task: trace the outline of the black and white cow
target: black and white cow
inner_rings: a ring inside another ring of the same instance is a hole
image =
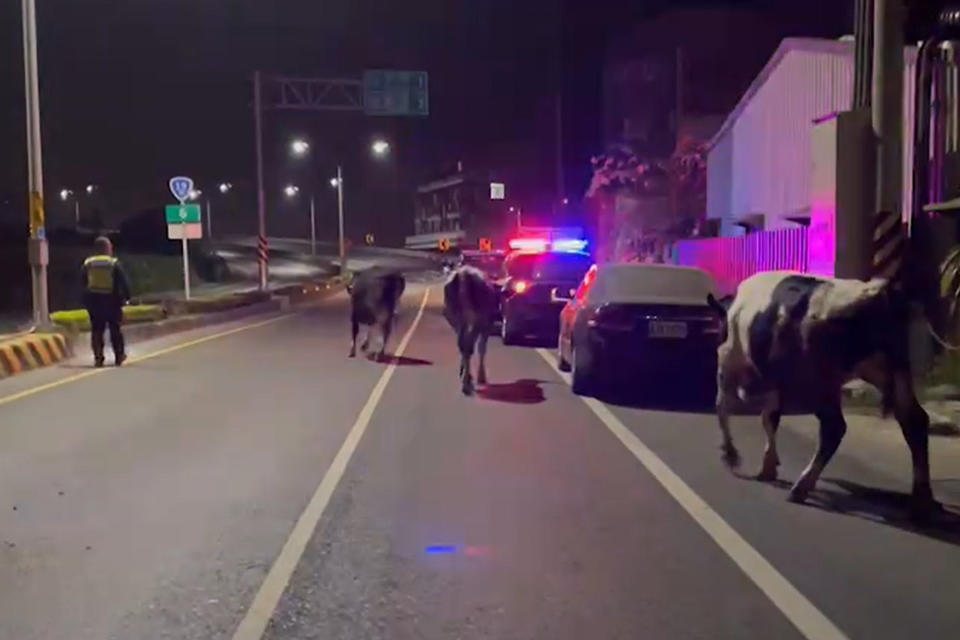
[[[351,345],[349,357],[355,357],[358,332],[361,324],[368,326],[367,334],[361,348],[366,353],[369,347],[371,334],[376,326],[380,328],[382,342],[377,357],[382,359],[389,339],[398,303],[404,291],[406,283],[404,277],[400,273],[372,271],[360,274],[347,288],[351,299]]]
[[[482,385],[487,383],[485,364],[487,341],[492,329],[498,309],[498,295],[496,290],[481,271],[469,266],[461,266],[453,272],[444,287],[444,316],[457,334],[457,342],[461,357],[459,374],[464,395],[471,395],[474,390],[471,368],[471,360],[475,347],[478,353],[479,361],[477,375],[477,383]]]
[[[901,290],[883,280],[863,281],[821,278],[789,272],[767,272],[754,275],[741,283],[729,309],[711,297],[708,301],[725,319],[723,342],[718,350],[717,411],[725,462],[734,468],[740,459],[730,434],[729,417],[738,403],[759,407],[767,441],[758,479],[769,481],[777,479],[779,460],[776,447],[776,434],[783,409],[816,414],[820,424],[819,446],[813,458],[789,493],[791,501],[804,502],[844,437],[846,425],[841,408],[842,385],[854,378],[862,378],[883,392],[883,415],[895,414],[912,455],[914,508],[919,515],[936,506],[931,492],[928,456],[928,417],[916,398],[911,375],[908,348],[909,305]]]

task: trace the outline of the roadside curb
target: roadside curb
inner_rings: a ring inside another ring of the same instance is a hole
[[[124,337],[129,344],[201,328],[236,321],[255,316],[286,312],[295,307],[306,306],[342,291],[345,287],[341,278],[326,283],[294,285],[273,293],[267,301],[219,312],[178,316],[155,322],[124,325]],[[89,331],[64,330],[57,333],[31,333],[0,340],[0,380],[28,371],[53,365],[72,356],[76,342],[89,342]]]
[[[52,365],[71,356],[73,342],[71,337],[60,333],[35,333],[20,336],[0,343],[0,380],[23,372]]]

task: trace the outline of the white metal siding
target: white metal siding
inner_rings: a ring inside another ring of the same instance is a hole
[[[794,226],[786,217],[809,214],[812,159],[810,145],[810,138],[814,120],[832,113],[849,109],[852,101],[853,69],[853,50],[849,46],[845,52],[838,51],[793,49],[786,52],[781,61],[742,109],[730,128],[718,137],[708,157],[708,215],[733,221],[751,214],[764,214],[767,230]],[[904,212],[909,211],[908,203],[911,196],[913,121],[913,95],[916,52],[911,47],[905,54],[903,163]],[[728,196],[729,206],[722,203]]]

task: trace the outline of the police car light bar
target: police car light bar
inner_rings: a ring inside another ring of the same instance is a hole
[[[514,238],[509,241],[510,248],[514,250],[533,251],[543,252],[547,250],[548,244],[546,240],[541,238]]]
[[[568,252],[581,252],[587,247],[587,241],[582,239],[564,239],[562,240],[555,240],[552,244],[553,251]]]

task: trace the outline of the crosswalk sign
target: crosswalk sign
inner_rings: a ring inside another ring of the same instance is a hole
[[[444,238],[439,241],[439,247],[440,251],[445,252],[449,250],[450,248],[450,242],[448,239]]]
[[[365,237],[365,241],[367,245],[373,245],[375,241],[375,239],[374,234],[370,233],[367,233]]]
[[[479,242],[479,247],[481,251],[487,252],[492,251],[492,241],[488,238],[481,238]]]

